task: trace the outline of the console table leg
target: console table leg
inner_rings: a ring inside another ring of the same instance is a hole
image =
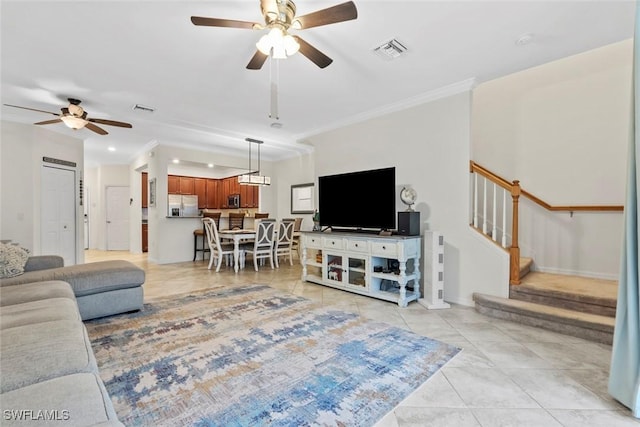
[[[406,275],[406,261],[399,261],[399,268],[400,272],[399,276],[398,283],[400,287],[398,305],[401,307],[406,307],[408,303],[406,297],[406,286],[407,282]]]

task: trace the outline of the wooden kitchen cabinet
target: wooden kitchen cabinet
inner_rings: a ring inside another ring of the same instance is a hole
[[[249,185],[240,185],[240,200],[241,208],[258,208],[258,187]]]
[[[221,180],[221,192],[220,190],[221,206],[223,208],[228,208],[228,196],[231,194],[230,189],[230,183],[231,185],[229,178],[228,178]]]
[[[194,178],[194,194],[198,196],[198,209],[205,209],[207,206],[206,188],[208,179],[204,178]]]
[[[144,172],[142,172],[141,194],[141,202],[142,208],[147,208],[148,206],[148,173]]]
[[[180,194],[180,176],[170,175],[168,177],[168,194]]]
[[[180,188],[179,187],[180,194],[185,195],[194,195],[195,193],[195,178],[193,177],[180,176],[179,178]]]
[[[219,209],[221,206],[220,187],[221,189],[220,180],[216,179],[206,179],[206,209]]]
[[[240,185],[237,177],[230,177],[232,178],[227,178],[230,182],[230,194],[240,194]]]
[[[148,252],[148,224],[142,224],[142,252]]]

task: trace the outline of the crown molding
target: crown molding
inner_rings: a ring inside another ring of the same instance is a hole
[[[471,78],[430,91],[410,97],[401,101],[363,112],[342,120],[334,122],[326,126],[320,127],[295,135],[294,138],[299,141],[322,133],[351,125],[371,119],[407,109],[416,106],[472,90],[477,84],[476,78]]]

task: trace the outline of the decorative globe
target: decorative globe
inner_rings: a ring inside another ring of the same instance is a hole
[[[407,211],[413,211],[413,205],[414,205],[417,198],[417,192],[412,188],[403,187],[403,188],[400,193],[400,197],[402,202],[407,205]]]

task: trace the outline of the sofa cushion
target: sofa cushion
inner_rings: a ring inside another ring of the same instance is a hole
[[[50,298],[50,299],[27,302],[3,307],[0,313],[0,330],[21,326],[58,320],[71,320],[80,321],[80,315],[75,301],[67,298]]]
[[[33,423],[39,426],[60,425],[87,426],[92,425],[122,425],[117,419],[112,403],[101,380],[97,375],[90,373],[79,373],[56,378],[28,386],[2,394],[2,400],[3,426],[22,425]],[[41,418],[47,416],[55,419],[47,421]],[[17,420],[22,415],[23,421]]]
[[[43,281],[45,282],[26,283],[16,286],[8,286],[0,288],[0,306],[4,307],[11,305],[52,298],[66,298],[75,301],[75,297],[72,288],[68,283],[61,281]]]
[[[23,274],[25,265],[29,256],[29,250],[13,244],[0,242],[0,279],[9,278]]]
[[[2,393],[60,376],[74,373],[89,372],[97,373],[97,366],[84,325],[80,321],[60,320],[27,325],[0,330],[0,352],[2,356],[2,374],[0,378],[0,392]]]
[[[144,270],[127,261],[119,260],[83,264],[51,269],[28,272],[20,276],[7,279],[2,281],[2,286],[10,286],[32,282],[52,280],[60,280],[69,283],[72,287],[76,296],[90,295],[103,292],[140,286],[144,283],[145,277]]]

